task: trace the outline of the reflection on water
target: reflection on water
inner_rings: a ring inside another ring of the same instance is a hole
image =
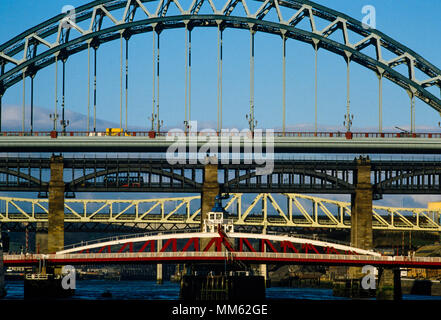
[[[127,300],[177,300],[179,297],[179,283],[169,282],[165,282],[161,285],[157,285],[155,281],[120,281],[98,280],[77,280],[75,296],[69,299],[90,300],[104,300],[108,299]],[[332,296],[332,289],[302,288],[272,287],[266,290],[266,297],[271,300],[284,299],[321,300],[348,300],[348,298],[336,297]],[[23,281],[14,280],[6,281],[7,296],[4,299],[24,299],[24,290]],[[441,300],[441,296],[403,295],[403,300]],[[105,298],[101,295],[107,291],[112,293],[112,298]]]
[[[332,295],[332,289],[308,288],[300,288],[278,287],[272,287],[266,289],[266,299],[289,299],[324,300],[350,300],[349,298],[341,297],[336,297]]]

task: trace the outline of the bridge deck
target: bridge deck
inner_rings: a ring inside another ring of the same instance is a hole
[[[437,257],[415,257],[411,258],[403,256],[394,256],[343,255],[329,254],[284,253],[262,252],[166,252],[153,253],[149,252],[133,253],[128,252],[126,253],[96,253],[54,254],[44,255],[40,254],[20,255],[4,255],[4,264],[7,266],[13,266],[38,265],[43,259],[49,264],[70,264],[74,265],[97,264],[153,263],[212,262],[221,262],[237,260],[249,263],[270,264],[294,264],[317,265],[361,266],[365,265],[402,267],[407,268],[441,268],[441,258]]]
[[[261,140],[263,148],[273,142],[274,152],[279,153],[299,152],[306,153],[379,153],[389,154],[393,153],[418,154],[441,154],[441,140],[436,134],[419,134],[414,137],[395,135],[396,136],[375,137],[370,134],[355,134],[352,139],[347,139],[343,133],[336,134],[331,137],[327,136],[304,136],[300,134],[296,136],[275,137],[269,141],[264,136]],[[15,136],[0,136],[0,149],[6,152],[40,152],[44,150],[48,152],[166,152],[171,145],[176,143],[175,139],[161,136],[154,138],[142,136],[77,136],[68,132],[69,136],[61,136],[54,138],[45,135],[41,136],[30,136],[23,134]],[[187,148],[191,147],[198,149],[207,143],[207,140],[196,137],[188,137],[184,140]],[[239,148],[243,150],[246,141],[242,139],[236,142],[228,139],[229,148]],[[209,142],[221,146],[221,137],[210,137]]]

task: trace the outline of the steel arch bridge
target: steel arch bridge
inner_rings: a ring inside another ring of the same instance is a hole
[[[60,60],[64,64],[69,57],[79,52],[93,48],[95,52],[102,43],[118,39],[129,39],[132,35],[152,31],[159,36],[162,30],[177,28],[184,28],[190,32],[195,27],[217,27],[220,39],[224,28],[250,29],[251,43],[254,49],[254,35],[256,31],[282,36],[285,51],[285,43],[287,39],[293,39],[312,44],[316,52],[320,47],[345,58],[347,63],[349,84],[349,67],[351,60],[376,73],[381,84],[382,78],[386,78],[405,89],[411,98],[411,130],[414,130],[414,97],[417,97],[437,111],[441,113],[441,99],[426,89],[434,86],[441,87],[441,70],[410,49],[377,30],[365,28],[362,23],[346,15],[307,0],[271,0],[259,1],[258,8],[254,13],[251,9],[251,2],[244,0],[227,0],[222,4],[216,6],[213,0],[193,0],[187,8],[177,0],[148,1],[144,0],[123,0],[119,1],[97,0],[77,8],[74,13],[61,14],[26,31],[0,46],[0,97],[12,86],[29,76],[32,80],[38,71]],[[250,102],[250,129],[254,129],[254,94],[251,83]],[[222,101],[218,96],[218,126],[222,127]],[[157,100],[157,112],[153,105],[152,118],[158,118],[157,128],[159,132],[159,104]],[[310,30],[299,28],[299,23],[304,19],[309,20]],[[342,32],[343,41],[336,41],[329,37],[336,32]],[[376,54],[372,56],[362,51],[369,46],[373,46]],[[321,30],[317,28],[317,20],[327,21],[326,27]],[[186,102],[186,122],[190,120],[190,102]],[[356,42],[351,42],[350,37],[352,33],[362,38]],[[405,64],[408,72],[402,73],[396,67]],[[347,120],[349,120],[349,91],[348,89],[347,110]],[[395,57],[386,61],[386,51]],[[417,80],[417,72],[424,76]],[[173,14],[172,6],[176,10],[179,14]],[[253,62],[251,62],[251,74],[253,74]],[[146,8],[153,3],[153,9]]]
[[[351,203],[306,195],[289,193],[280,195],[264,193],[246,199],[247,195],[236,192],[225,204],[225,208],[229,213],[237,229],[258,229],[267,228],[272,229],[311,228],[349,229],[351,225]],[[130,226],[153,230],[180,229],[188,229],[200,227],[200,196],[129,200],[91,199],[65,199],[64,205],[65,211],[64,220],[66,224],[106,224]],[[380,206],[374,206],[372,211],[373,229],[380,230],[389,230],[437,232],[441,232],[440,210],[434,210],[423,208],[404,208]],[[26,223],[31,224],[47,222],[49,209],[48,199],[35,199],[0,197],[0,224]]]

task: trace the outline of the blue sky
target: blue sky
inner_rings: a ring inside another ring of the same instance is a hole
[[[439,34],[441,27],[441,2],[436,0],[424,0],[418,1],[346,0],[330,1],[315,1],[360,20],[364,17],[361,10],[364,5],[373,5],[376,10],[377,29],[409,47],[437,66],[441,67],[441,40]],[[245,115],[249,110],[249,31],[227,29],[224,33],[223,93],[224,117],[224,127],[247,128]],[[282,42],[280,37],[258,33],[256,37],[255,84],[255,113],[259,128],[280,128],[282,115],[282,65],[281,58]],[[192,34],[193,59],[192,80],[192,118],[215,128],[217,111],[217,33],[215,29],[197,27]],[[305,130],[312,127],[314,119],[314,52],[312,46],[290,39],[287,44],[287,125],[293,130]],[[164,31],[161,35],[161,117],[168,128],[182,125],[184,114],[185,76],[185,46],[184,29]],[[146,129],[151,110],[152,52],[152,42],[151,33],[133,36],[130,42],[129,129]],[[346,110],[346,71],[344,59],[321,49],[318,58],[319,69],[318,88],[319,130],[332,128],[343,130],[343,116]],[[83,0],[43,1],[0,1],[0,43],[4,42],[13,36],[59,13],[64,5],[79,6],[88,2]],[[119,41],[102,45],[99,50],[98,77],[98,97],[97,116],[100,120],[99,127],[103,128],[112,123],[119,124],[120,52]],[[354,130],[378,128],[378,83],[376,75],[355,63],[351,63],[351,111],[354,115]],[[67,64],[67,79],[66,108],[74,129],[85,125],[87,109],[87,54],[84,52],[70,58]],[[386,80],[383,89],[383,127],[392,129],[396,126],[408,127],[410,123],[410,109],[409,98],[405,90]],[[49,116],[54,107],[54,67],[52,66],[38,73],[35,83],[36,130],[48,130]],[[21,118],[16,115],[22,103],[22,85],[18,84],[8,90],[3,101],[5,106],[4,122],[21,129]],[[439,114],[416,98],[416,125],[424,131],[438,129]],[[29,80],[27,81],[27,102],[29,103]],[[250,7],[255,6],[254,1],[248,1]],[[182,1],[184,7],[190,0]]]
[[[316,0],[320,4],[325,5],[359,20],[363,19],[362,6],[373,5],[376,10],[377,29],[414,50],[437,67],[441,68],[441,18],[441,1],[435,0],[331,0]],[[280,37],[258,33],[256,37],[255,86],[255,111],[258,127],[281,128],[282,92],[282,42]],[[246,128],[245,114],[249,112],[249,31],[228,29],[224,32],[223,97],[225,127]],[[313,127],[314,111],[314,52],[311,46],[290,39],[287,44],[287,126],[293,130],[305,130]],[[192,110],[193,119],[203,122],[207,126],[216,127],[217,102],[217,33],[215,29],[197,28],[193,31]],[[161,35],[161,116],[167,127],[181,126],[184,117],[185,71],[185,54],[184,29],[164,31]],[[321,49],[318,56],[319,72],[318,86],[319,130],[333,128],[343,130],[343,116],[346,111],[346,65],[342,58]],[[147,129],[148,117],[151,113],[152,43],[152,34],[141,34],[130,39],[130,60],[129,129]],[[81,6],[88,0],[39,1],[23,0],[5,1],[0,1],[0,43],[59,13],[64,5]],[[98,81],[98,129],[119,124],[119,66],[120,52],[119,41],[102,45],[99,50]],[[376,75],[355,63],[351,63],[351,111],[354,115],[354,130],[375,129],[378,125],[378,85]],[[69,58],[67,67],[66,113],[74,128],[84,128],[87,109],[87,52]],[[409,127],[410,121],[409,97],[403,89],[385,79],[383,91],[383,127],[391,130],[396,126]],[[38,72],[35,83],[36,130],[50,130],[49,114],[54,109],[54,66]],[[18,84],[8,90],[3,99],[4,110],[3,119],[9,128],[21,129],[22,85]],[[416,123],[420,130],[441,131],[438,127],[439,114],[416,98]],[[382,203],[400,206],[425,206],[426,200],[436,201],[438,196],[389,196]],[[27,81],[27,105],[29,102],[29,80]],[[187,6],[189,1],[180,0]]]

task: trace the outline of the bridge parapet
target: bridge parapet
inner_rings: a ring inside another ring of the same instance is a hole
[[[231,258],[230,252],[124,252],[122,253],[82,253],[60,254],[49,254],[45,255],[39,254],[4,255],[4,262],[6,266],[23,265],[36,265],[43,260],[50,264],[76,264],[137,263],[185,262],[190,261],[196,262],[213,261],[222,262]],[[339,265],[355,266],[372,265],[380,267],[434,268],[441,269],[441,258],[437,257],[410,257],[398,256],[394,257],[388,256],[356,255],[319,254],[311,253],[286,253],[264,252],[236,252],[233,258],[250,263],[264,263],[273,264],[277,263],[286,264]]]

